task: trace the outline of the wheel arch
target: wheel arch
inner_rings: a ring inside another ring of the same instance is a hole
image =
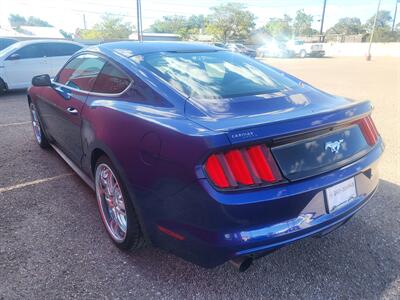
[[[7,82],[1,77],[0,78],[0,95],[7,92],[9,90]],[[2,83],[4,86],[4,87],[2,90],[1,87]]]
[[[150,241],[148,233],[143,216],[142,208],[136,196],[135,190],[132,184],[128,180],[127,176],[118,160],[112,152],[112,150],[106,145],[99,141],[95,141],[92,146],[88,152],[88,158],[86,163],[86,167],[90,174],[94,182],[96,163],[101,156],[106,156],[111,162],[118,173],[118,177],[119,176],[123,182],[123,184],[129,194],[130,198],[137,216],[144,236],[146,241]]]

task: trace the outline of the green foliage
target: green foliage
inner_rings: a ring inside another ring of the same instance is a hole
[[[26,25],[26,21],[25,17],[22,16],[17,14],[10,14],[8,18],[10,25],[13,27],[19,28],[21,26]]]
[[[182,16],[174,15],[172,16],[164,16],[162,20],[158,20],[153,23],[150,27],[150,31],[157,33],[171,33],[178,34],[184,39],[189,39],[193,35],[199,33],[202,28],[204,28],[206,21],[204,15],[193,15],[188,18]]]
[[[72,33],[69,33],[65,31],[62,29],[59,30],[59,31],[64,37],[64,38],[68,39],[72,39],[73,37]]]
[[[379,11],[376,24],[376,28],[380,28],[389,30],[392,19],[390,12],[391,11],[384,10],[380,10],[382,11]],[[371,29],[372,30],[373,25],[376,14],[374,14],[371,18],[367,20],[366,25],[366,27],[370,33]]]
[[[8,20],[9,18],[9,22],[12,27],[20,28],[20,26],[30,26],[49,27],[54,27],[46,21],[36,17],[30,16],[30,17],[26,19],[26,18],[20,15],[16,14],[10,14]]]
[[[350,35],[360,34],[364,32],[365,32],[365,30],[359,18],[354,18],[347,17],[339,19],[339,20],[334,26],[327,31],[327,33]]]
[[[387,28],[385,28],[379,27],[381,28],[376,28],[372,41],[375,42],[396,42],[400,41],[400,32],[390,32],[392,31]],[[369,35],[367,40],[369,41]]]
[[[223,42],[227,42],[229,40],[240,40],[247,39],[254,28],[255,24],[255,16],[249,11],[247,11],[245,5],[238,3],[228,3],[226,4],[222,4],[216,7],[211,7],[212,13],[208,18],[208,23],[206,29],[207,32],[212,35],[218,40]]]
[[[132,25],[128,22],[124,22],[122,18],[117,17],[107,14],[102,17],[102,21],[94,25],[92,29],[82,30],[79,31],[79,36],[83,39],[127,39],[132,32]]]
[[[313,16],[305,13],[303,8],[302,10],[297,10],[293,25],[294,33],[295,36],[309,36],[316,33],[316,30],[312,29],[311,25],[312,25],[313,20]]]
[[[293,19],[289,16],[285,14],[283,18],[271,18],[263,28],[263,31],[272,37],[273,37],[279,40],[284,39],[291,38],[293,30],[291,23]]]

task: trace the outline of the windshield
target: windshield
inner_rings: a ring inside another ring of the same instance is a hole
[[[1,50],[0,51],[0,57],[4,56],[5,54],[10,52],[12,49],[16,49],[19,48],[19,43],[15,43]]]
[[[133,56],[131,59],[159,76],[166,81],[174,88],[188,97],[204,99],[226,98],[271,93],[287,89],[296,85],[295,81],[291,80],[263,64],[247,57],[226,51],[215,51],[211,52],[175,52],[153,53],[137,56]]]

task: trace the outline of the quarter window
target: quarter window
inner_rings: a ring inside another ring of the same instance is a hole
[[[102,93],[113,94],[117,94],[123,92],[129,85],[131,81],[128,76],[108,62],[106,64],[98,76],[93,88],[93,92]]]
[[[89,54],[85,54],[77,57],[70,61],[60,72],[57,77],[56,81],[64,85],[69,86],[72,88],[85,91],[90,91],[94,84],[98,75],[102,69],[105,64],[105,60],[97,56]]]

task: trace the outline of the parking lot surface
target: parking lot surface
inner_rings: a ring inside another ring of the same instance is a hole
[[[379,58],[367,63],[363,58],[326,58],[322,59],[267,59],[266,62],[284,70],[325,91],[358,100],[371,99],[375,107],[373,115],[378,128],[386,143],[386,150],[380,164],[381,178],[380,187],[374,198],[347,224],[323,238],[303,240],[256,261],[246,273],[239,273],[228,264],[210,270],[195,266],[161,250],[149,247],[134,253],[125,253],[118,250],[107,236],[99,217],[94,194],[52,150],[41,150],[34,141],[24,92],[14,92],[0,97],[0,299],[56,299],[60,298],[115,299],[140,299],[144,298],[171,299],[188,298],[192,299],[299,298],[316,299],[337,298],[374,299],[378,298],[399,299],[400,295],[400,66],[400,59]]]

